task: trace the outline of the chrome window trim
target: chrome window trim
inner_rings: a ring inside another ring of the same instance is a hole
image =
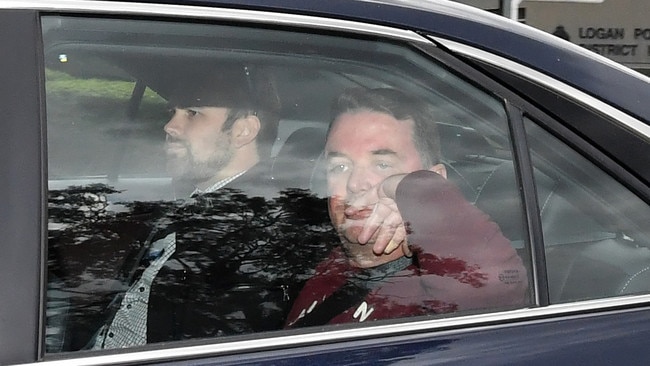
[[[547,87],[559,94],[565,95],[584,104],[592,107],[596,109],[619,122],[623,126],[643,136],[648,140],[650,137],[650,125],[649,125],[606,103],[590,95],[547,75],[511,60],[468,45],[438,37],[431,36],[430,38],[454,51],[466,56],[483,61],[499,68],[510,71],[534,82]]]
[[[379,36],[396,40],[434,45],[430,40],[412,31],[384,26],[330,18],[251,10],[173,4],[135,3],[100,1],[74,0],[0,0],[0,9],[28,9],[44,11],[71,12],[91,12],[107,14],[128,15],[139,15],[210,19],[294,26],[341,31],[366,35]]]
[[[341,342],[375,337],[398,336],[408,334],[420,333],[425,338],[430,332],[439,331],[436,335],[441,335],[464,332],[458,327],[471,327],[475,329],[482,326],[490,328],[509,326],[504,322],[521,321],[533,321],[540,318],[575,315],[595,310],[603,312],[627,306],[650,304],[650,295],[638,295],[553,305],[541,308],[529,308],[493,313],[427,320],[409,323],[371,326],[360,328],[319,332],[317,327],[313,333],[264,338],[251,340],[182,347],[174,347],[162,350],[139,351],[107,355],[98,353],[94,356],[75,358],[76,353],[69,353],[71,358],[40,362],[26,365],[55,366],[75,366],[108,365],[126,363],[169,361],[183,358],[214,357],[247,352],[258,352],[267,350],[310,346],[335,342]]]

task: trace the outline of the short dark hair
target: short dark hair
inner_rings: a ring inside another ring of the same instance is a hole
[[[244,67],[246,95],[243,99],[249,104],[242,107],[231,107],[227,119],[222,128],[225,131],[230,129],[234,124],[237,119],[252,115],[257,116],[260,121],[260,129],[256,138],[259,157],[267,157],[271,155],[272,148],[275,142],[277,137],[281,106],[276,84],[275,79],[269,71],[262,68],[258,68]]]
[[[184,76],[179,81],[169,101],[177,107],[221,107],[230,109],[221,131],[227,131],[231,129],[236,120],[252,115],[258,116],[261,125],[256,140],[259,157],[269,156],[277,135],[281,107],[274,77],[271,71],[261,67],[235,65],[220,66],[216,69],[195,71],[189,76]]]
[[[344,113],[365,110],[389,114],[396,119],[402,121],[411,119],[414,123],[412,138],[421,160],[423,168],[427,169],[441,162],[440,140],[435,121],[435,112],[430,104],[416,97],[392,88],[378,88],[374,89],[355,88],[347,90],[336,99],[332,107],[332,121],[329,126],[330,130],[337,117]]]

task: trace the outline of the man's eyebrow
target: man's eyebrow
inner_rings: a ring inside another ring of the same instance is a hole
[[[327,159],[341,157],[346,157],[346,155],[340,152],[334,151],[329,151],[331,152],[327,152],[326,157]]]
[[[398,155],[396,154],[398,153],[391,149],[386,148],[384,149],[379,149],[371,151],[372,156],[373,155],[377,155],[381,156],[386,155]],[[348,156],[343,153],[335,151],[329,151],[331,152],[327,152],[326,157],[327,159],[342,157],[340,158],[344,158]]]
[[[373,150],[371,153],[374,155],[397,155],[397,154],[394,150],[390,149],[379,149],[377,150]]]

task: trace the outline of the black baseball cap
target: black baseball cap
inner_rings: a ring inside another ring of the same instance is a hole
[[[168,100],[175,107],[204,107],[209,106],[242,109],[278,111],[279,107],[279,101],[269,74],[266,70],[244,65],[224,65],[206,70],[193,70],[181,73],[176,73],[176,78],[171,84],[170,92]]]

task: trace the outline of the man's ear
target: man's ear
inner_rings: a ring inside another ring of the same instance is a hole
[[[261,123],[258,117],[252,114],[238,119],[234,122],[231,131],[231,135],[233,144],[238,148],[246,145],[254,141],[255,141],[261,127]]]
[[[444,164],[439,164],[432,166],[429,170],[434,172],[440,175],[446,179],[447,179],[447,175],[446,168]]]

